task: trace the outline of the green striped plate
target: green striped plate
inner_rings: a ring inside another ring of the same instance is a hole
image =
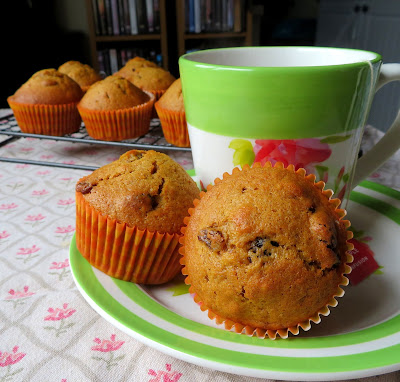
[[[74,279],[81,294],[98,313],[116,327],[142,342],[170,355],[205,367],[246,376],[288,380],[330,380],[358,378],[400,370],[400,192],[375,183],[365,181],[352,192],[347,211],[353,227],[373,238],[368,244],[381,268],[380,274],[374,274],[356,286],[345,287],[346,295],[339,300],[339,305],[318,325],[313,325],[311,330],[285,340],[260,339],[227,331],[207,318],[187,292],[181,277],[177,277],[173,282],[160,286],[147,287],[114,279],[93,268],[80,254],[73,238],[70,248],[70,261]]]

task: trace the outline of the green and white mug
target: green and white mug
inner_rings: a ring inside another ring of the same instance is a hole
[[[317,180],[323,180],[345,204],[352,188],[376,169],[400,147],[400,115],[377,145],[359,160],[357,159],[364,127],[375,91],[390,81],[400,80],[400,64],[382,64],[381,56],[373,52],[349,49],[314,47],[247,47],[205,50],[180,56],[179,63],[185,109],[196,174],[204,186],[236,167],[255,162],[278,161],[304,168],[309,172],[315,173]]]

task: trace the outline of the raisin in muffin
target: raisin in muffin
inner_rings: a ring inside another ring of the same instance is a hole
[[[77,108],[77,103],[81,100],[83,93],[79,85],[71,78],[55,69],[44,69],[36,73],[16,91],[14,95],[8,98],[8,102],[13,111],[22,132],[29,133],[60,136],[74,132],[79,128],[81,121]]]
[[[199,192],[195,183],[182,167],[165,154],[152,151],[133,150],[124,154],[118,160],[100,168],[79,181],[76,186],[77,214],[77,231],[76,236],[77,246],[81,253],[93,265],[113,277],[138,283],[155,284],[166,282],[175,276],[180,271],[178,248],[178,242],[183,221]],[[95,246],[89,244],[96,242]]]
[[[98,81],[102,79],[99,73],[96,72],[93,68],[86,64],[76,61],[71,60],[61,65],[58,69],[58,71],[67,75],[79,84],[83,92],[86,92],[91,85]]]
[[[164,135],[166,140],[170,143],[180,147],[190,147],[190,143],[187,126],[182,91],[181,79],[180,78],[175,81],[172,84],[155,104],[155,108],[159,117]]]
[[[191,289],[206,308],[221,318],[252,328],[259,328],[265,331],[274,331],[295,327],[321,312],[326,312],[327,305],[336,303],[331,299],[343,292],[338,286],[348,283],[343,274],[349,270],[346,263],[349,259],[346,228],[350,223],[340,220],[344,215],[344,210],[337,210],[338,200],[328,200],[332,193],[328,191],[322,192],[319,185],[304,177],[304,172],[294,172],[293,168],[272,167],[268,166],[247,167],[242,171],[235,170],[231,176],[226,175],[203,195],[190,217],[184,234],[184,273],[188,275],[187,282],[191,284]]]
[[[110,141],[118,141],[137,137],[143,135],[148,132],[154,103],[154,96],[150,93],[141,90],[124,78],[115,76],[110,76],[92,85],[88,90],[78,105],[78,109],[84,122],[89,135],[96,139],[100,139]]]

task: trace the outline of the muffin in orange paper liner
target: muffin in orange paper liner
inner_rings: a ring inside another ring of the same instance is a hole
[[[181,80],[177,79],[167,90],[161,98],[155,103],[155,107],[159,116],[163,132],[166,140],[170,143],[180,147],[190,147],[190,143],[187,126],[183,100],[182,91]]]
[[[66,75],[54,69],[44,69],[36,73],[11,96],[7,100],[23,133],[59,136],[72,133],[78,130],[80,126],[81,119],[77,109],[77,104],[82,97],[83,93],[81,89],[77,83]]]
[[[322,315],[329,316],[330,308],[337,305],[337,298],[345,294],[341,286],[349,284],[346,275],[352,270],[347,264],[353,260],[349,252],[353,247],[348,241],[352,236],[352,232],[347,230],[351,223],[343,218],[347,212],[339,207],[340,199],[331,199],[333,191],[324,189],[324,182],[315,183],[315,175],[307,175],[304,169],[295,170],[293,164],[285,168],[281,162],[272,167],[268,161],[264,166],[256,162],[251,169],[247,164],[240,170],[236,167],[231,174],[225,173],[222,180],[217,178],[214,186],[208,186],[206,193],[202,192],[184,222],[181,253],[182,273],[187,276],[185,281],[201,309],[208,312],[208,316],[219,324],[224,323],[226,329],[241,333],[274,339],[278,336],[286,339],[290,333],[297,335],[300,329],[309,330],[312,322],[319,323]]]
[[[110,76],[102,80],[97,82],[90,87],[78,105],[78,109],[89,135],[96,139],[111,141],[117,141],[134,138],[138,137],[147,133],[149,129],[151,116],[154,103],[154,97],[151,93],[142,91],[127,80],[123,78],[115,76]]]
[[[165,154],[149,151],[132,150],[122,155],[117,161],[104,166],[78,181],[76,188],[76,244],[81,254],[94,266],[110,276],[127,281],[146,284],[161,284],[170,280],[181,270],[179,250],[180,229],[189,207],[193,206],[193,200],[200,194],[197,186],[184,169]]]

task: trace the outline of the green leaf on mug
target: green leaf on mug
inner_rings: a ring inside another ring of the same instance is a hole
[[[246,164],[250,165],[254,162],[255,156],[252,145],[249,141],[242,139],[235,139],[230,142],[229,148],[236,150],[233,155],[233,162],[234,166],[238,166],[238,165],[242,166]]]
[[[326,172],[328,172],[329,168],[325,166],[322,166],[316,165],[315,168],[317,170],[319,178],[319,180],[323,180]]]
[[[347,140],[351,137],[351,134],[343,136],[332,136],[324,138],[319,141],[322,143],[333,144],[343,142]]]

